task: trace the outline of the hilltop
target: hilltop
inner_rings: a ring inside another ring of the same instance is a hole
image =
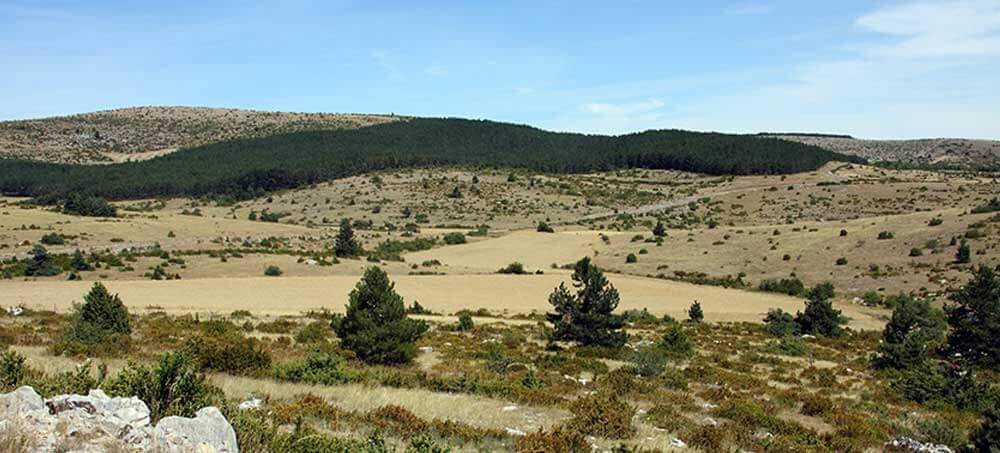
[[[844,135],[794,133],[762,133],[759,135],[814,145],[835,152],[862,157],[871,161],[890,162],[901,162],[920,165],[934,164],[947,166],[951,165],[996,168],[1000,165],[1000,141],[956,138],[936,138],[905,140],[882,140],[860,139]]]
[[[150,158],[184,148],[231,140],[261,137],[298,131],[351,129],[400,120],[399,116],[360,114],[276,112],[251,110],[196,107],[152,106],[118,109],[48,118],[0,122],[0,157],[73,164],[111,163]]]

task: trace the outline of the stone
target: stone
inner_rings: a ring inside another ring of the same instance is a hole
[[[0,413],[8,414],[12,416],[16,416],[30,412],[45,411],[46,407],[42,399],[33,388],[27,386],[23,386],[10,393],[0,396]]]
[[[948,446],[929,443],[924,443],[914,439],[906,437],[902,437],[891,440],[884,445],[887,447],[891,447],[896,450],[911,451],[921,453],[953,453],[953,450]]]
[[[254,399],[247,400],[240,403],[238,407],[242,410],[258,410],[262,407],[263,403],[262,399],[256,398],[252,398]]]
[[[177,417],[165,417],[156,425],[153,436],[153,444],[165,452],[174,453],[180,453],[192,451],[198,451],[222,453],[238,452],[238,448],[235,431],[218,409],[214,407],[207,407],[198,411],[195,418]]]

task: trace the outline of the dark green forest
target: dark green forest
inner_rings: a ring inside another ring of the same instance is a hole
[[[429,118],[395,122],[352,130],[299,132],[262,138],[222,142],[183,150],[151,160],[110,165],[88,166],[0,160],[0,191],[6,195],[63,198],[72,193],[85,193],[112,199],[124,199],[169,196],[200,196],[223,195],[243,199],[275,191],[377,170],[442,165],[521,168],[536,171],[560,173],[599,171],[626,168],[672,169],[719,175],[778,174],[812,170],[832,160],[859,162],[858,158],[842,155],[813,146],[783,140],[751,136],[669,130],[650,131],[620,136],[608,136],[550,132],[527,126],[477,120]]]

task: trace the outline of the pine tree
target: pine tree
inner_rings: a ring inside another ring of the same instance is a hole
[[[653,235],[657,237],[664,237],[667,235],[665,226],[664,226],[663,222],[658,220],[652,231]]]
[[[25,272],[26,276],[52,276],[60,274],[62,270],[56,267],[51,256],[43,245],[35,244],[32,249],[31,256],[28,260],[26,265]]]
[[[964,358],[984,367],[1000,370],[1000,332],[1000,279],[992,268],[980,265],[973,273],[972,279],[959,291],[950,298],[956,304],[946,307],[948,322],[952,329],[948,342],[950,352],[961,354]]]
[[[966,240],[962,240],[956,252],[956,263],[962,264],[966,264],[971,262],[971,250]]]
[[[408,318],[402,297],[394,291],[394,285],[383,270],[374,266],[367,269],[364,275],[350,295],[344,318],[334,326],[343,347],[352,351],[362,360],[369,363],[390,364],[400,364],[409,362],[416,354],[415,342],[429,329],[425,322]]]
[[[797,313],[795,320],[801,333],[829,336],[839,336],[842,332],[841,325],[846,323],[846,319],[841,315],[841,311],[834,309],[831,300],[834,295],[833,285],[829,283],[822,283],[812,288],[809,292],[804,311]]]
[[[908,369],[924,365],[932,352],[940,346],[944,339],[947,326],[942,312],[932,307],[928,300],[919,300],[906,296],[900,296],[892,315],[883,332],[883,341],[873,362],[877,368]]]
[[[620,298],[618,291],[609,283],[602,271],[592,264],[589,258],[585,257],[576,263],[572,275],[573,285],[577,290],[574,295],[561,283],[549,297],[549,303],[554,306],[555,312],[546,315],[549,322],[553,323],[555,330],[552,336],[553,340],[573,341],[585,345],[610,347],[614,348],[621,347],[626,339],[626,333],[621,330],[624,324],[623,316],[612,314],[618,305]]]
[[[335,254],[339,257],[354,257],[361,254],[361,247],[354,236],[354,231],[350,219],[341,219],[340,226],[335,245]]]
[[[75,307],[73,325],[70,335],[73,340],[91,344],[100,342],[113,335],[127,335],[132,332],[127,309],[117,294],[112,295],[103,284],[99,283],[94,284],[91,290],[84,298],[84,304]]]
[[[689,308],[688,312],[689,318],[692,322],[697,323],[701,322],[704,318],[703,311],[699,302],[695,301]]]

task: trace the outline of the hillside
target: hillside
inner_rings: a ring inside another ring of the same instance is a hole
[[[259,137],[306,130],[330,130],[355,128],[397,120],[396,116],[349,114],[277,112],[249,110],[193,107],[136,107],[49,118],[0,122],[0,158],[13,158],[62,163],[111,163],[129,160],[139,160],[167,153],[177,149],[230,140]]]
[[[243,199],[270,191],[306,185],[376,170],[441,165],[497,166],[558,173],[582,172],[623,168],[674,169],[715,175],[776,174],[813,170],[832,160],[858,160],[812,146],[780,140],[746,136],[668,130],[618,136],[605,136],[550,132],[514,124],[456,119],[412,119],[351,130],[302,132],[218,143],[187,149],[146,161],[99,166],[63,165],[13,160],[0,161],[0,191],[9,195],[38,196],[88,192],[114,199],[188,195],[193,196],[222,194]]]
[[[761,135],[818,146],[835,152],[862,157],[869,160],[888,162],[897,161],[915,164],[928,164],[957,165],[996,168],[1000,165],[1000,141],[951,138],[917,139],[913,140],[877,140],[859,139],[847,136],[816,134],[796,134],[761,133]]]

